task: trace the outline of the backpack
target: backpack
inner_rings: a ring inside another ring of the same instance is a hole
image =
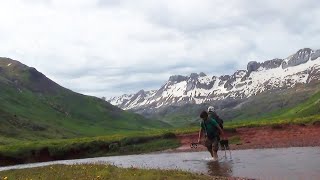
[[[218,123],[221,128],[222,129],[223,129],[223,125],[224,121],[215,113],[217,112],[211,112],[209,113],[210,117],[211,118],[215,119],[217,123]]]

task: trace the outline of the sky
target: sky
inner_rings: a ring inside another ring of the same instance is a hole
[[[0,2],[0,57],[8,57],[33,67],[61,85],[79,93],[107,98],[128,93],[134,93],[142,89],[148,90],[160,88],[168,79],[172,75],[188,75],[193,72],[219,76],[232,73],[239,69],[245,69],[248,62],[253,60],[260,62],[275,58],[285,58],[302,48],[307,47],[314,49],[320,49],[320,4],[318,0],[266,0],[262,1],[244,0],[100,0],[4,0]]]

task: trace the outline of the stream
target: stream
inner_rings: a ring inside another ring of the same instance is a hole
[[[231,151],[231,157],[228,152],[226,158],[224,152],[219,151],[219,161],[212,161],[208,152],[194,152],[172,153],[157,153],[137,155],[119,156],[93,158],[72,160],[55,161],[51,162],[37,163],[18,165],[14,166],[0,167],[0,171],[15,169],[38,167],[56,164],[76,164],[93,163],[112,164],[121,167],[149,168],[170,169],[178,169],[191,172],[207,174],[213,176],[240,177],[263,179],[320,179],[320,147],[295,147],[293,148],[263,149],[237,150]]]

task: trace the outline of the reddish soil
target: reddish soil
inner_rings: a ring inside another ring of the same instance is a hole
[[[229,145],[231,149],[246,149],[269,148],[294,147],[313,146],[320,146],[320,124],[310,125],[303,125],[280,125],[269,127],[240,128],[239,128],[234,132],[226,132],[228,137],[236,136],[240,137],[241,143]],[[207,149],[203,146],[200,146],[196,149],[190,147],[190,142],[196,142],[198,138],[198,133],[193,134],[179,135],[178,138],[181,142],[182,146],[173,151],[202,151]]]

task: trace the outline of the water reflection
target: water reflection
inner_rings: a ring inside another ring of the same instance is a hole
[[[208,173],[209,175],[214,176],[220,176],[229,177],[233,176],[233,165],[232,160],[228,161],[229,160],[226,160],[222,162],[216,161],[210,161],[207,163]]]

